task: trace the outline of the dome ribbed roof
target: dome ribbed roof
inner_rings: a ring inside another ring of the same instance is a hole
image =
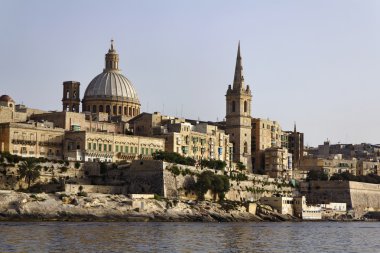
[[[118,67],[119,65],[119,56],[114,48],[113,44],[113,40],[111,40],[111,46],[108,52],[105,56],[105,68],[103,72],[95,77],[90,83],[86,89],[83,99],[84,101],[91,100],[98,100],[100,99],[118,101],[122,101],[138,103],[139,105],[139,100],[136,91],[133,86],[131,82],[122,74]]]
[[[86,89],[84,96],[84,99],[108,99],[122,101],[128,101],[135,102],[139,103],[138,97],[135,89],[130,81],[118,71],[104,71],[104,72],[96,76],[90,83]]]

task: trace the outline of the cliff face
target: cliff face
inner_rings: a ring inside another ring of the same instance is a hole
[[[256,216],[248,212],[244,206],[235,204],[227,206],[216,203],[209,202],[177,201],[146,199],[132,199],[122,195],[98,194],[89,194],[85,197],[72,194],[68,195],[64,193],[48,194],[43,193],[39,194],[33,194],[10,191],[0,191],[0,220],[74,220],[83,221],[98,220],[151,221],[256,221],[261,220]]]

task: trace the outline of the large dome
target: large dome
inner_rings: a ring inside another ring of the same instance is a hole
[[[111,46],[105,57],[105,67],[102,73],[96,76],[90,83],[86,89],[82,102],[83,111],[95,113],[100,112],[105,112],[113,116],[117,115],[118,116],[134,117],[140,113],[140,103],[135,89],[132,84],[121,72],[118,67],[119,61],[119,56],[113,46],[113,41],[111,41]]]
[[[120,73],[116,71],[105,71],[94,78],[87,87],[84,95],[84,99],[103,99],[120,101],[131,102],[139,103],[138,97],[135,89],[130,81],[124,76]]]

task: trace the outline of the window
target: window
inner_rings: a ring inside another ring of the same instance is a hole
[[[99,112],[103,112],[104,110],[103,105],[100,105],[99,108]]]
[[[118,109],[118,114],[122,114],[122,107],[120,105]]]
[[[109,145],[109,151],[112,151],[112,145]]]
[[[91,143],[88,143],[88,149],[91,150]]]
[[[66,90],[66,94],[65,98],[69,98],[70,97],[69,94],[69,90]]]
[[[107,144],[104,144],[103,148],[105,152],[106,150],[107,152]]]
[[[113,107],[113,114],[116,115],[117,113],[117,107],[115,104]]]
[[[236,108],[235,109],[236,105],[235,101],[232,101],[232,112],[235,112]]]
[[[95,113],[96,113],[96,105],[93,105],[93,107],[92,112]]]
[[[100,152],[101,150],[102,145],[100,144],[98,146]]]
[[[106,105],[106,113],[108,113],[109,115],[110,111],[110,105]]]
[[[76,90],[74,90],[73,93],[73,99],[77,98],[76,97]]]
[[[96,150],[96,143],[93,143],[93,150]]]
[[[244,112],[247,112],[248,110],[247,106],[248,107],[247,101],[244,101]]]
[[[149,154],[149,149],[147,147],[145,150],[146,155],[147,154]]]
[[[137,155],[138,151],[138,148],[136,146],[135,148],[135,152]]]
[[[119,152],[119,147],[120,146],[116,145],[116,152]]]
[[[125,152],[128,153],[129,153],[129,147],[127,146],[125,146]]]

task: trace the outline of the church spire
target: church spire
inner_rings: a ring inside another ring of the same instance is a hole
[[[105,56],[105,67],[104,71],[117,71],[120,69],[118,68],[119,62],[119,56],[114,48],[114,41],[115,40],[111,39],[111,43],[110,48]]]
[[[242,59],[240,53],[240,41],[239,41],[237,54],[235,70],[233,86],[234,91],[236,89],[238,89],[239,90],[244,88],[244,79],[243,72]]]
[[[296,122],[294,122],[294,133],[296,133],[297,132],[296,127]]]

